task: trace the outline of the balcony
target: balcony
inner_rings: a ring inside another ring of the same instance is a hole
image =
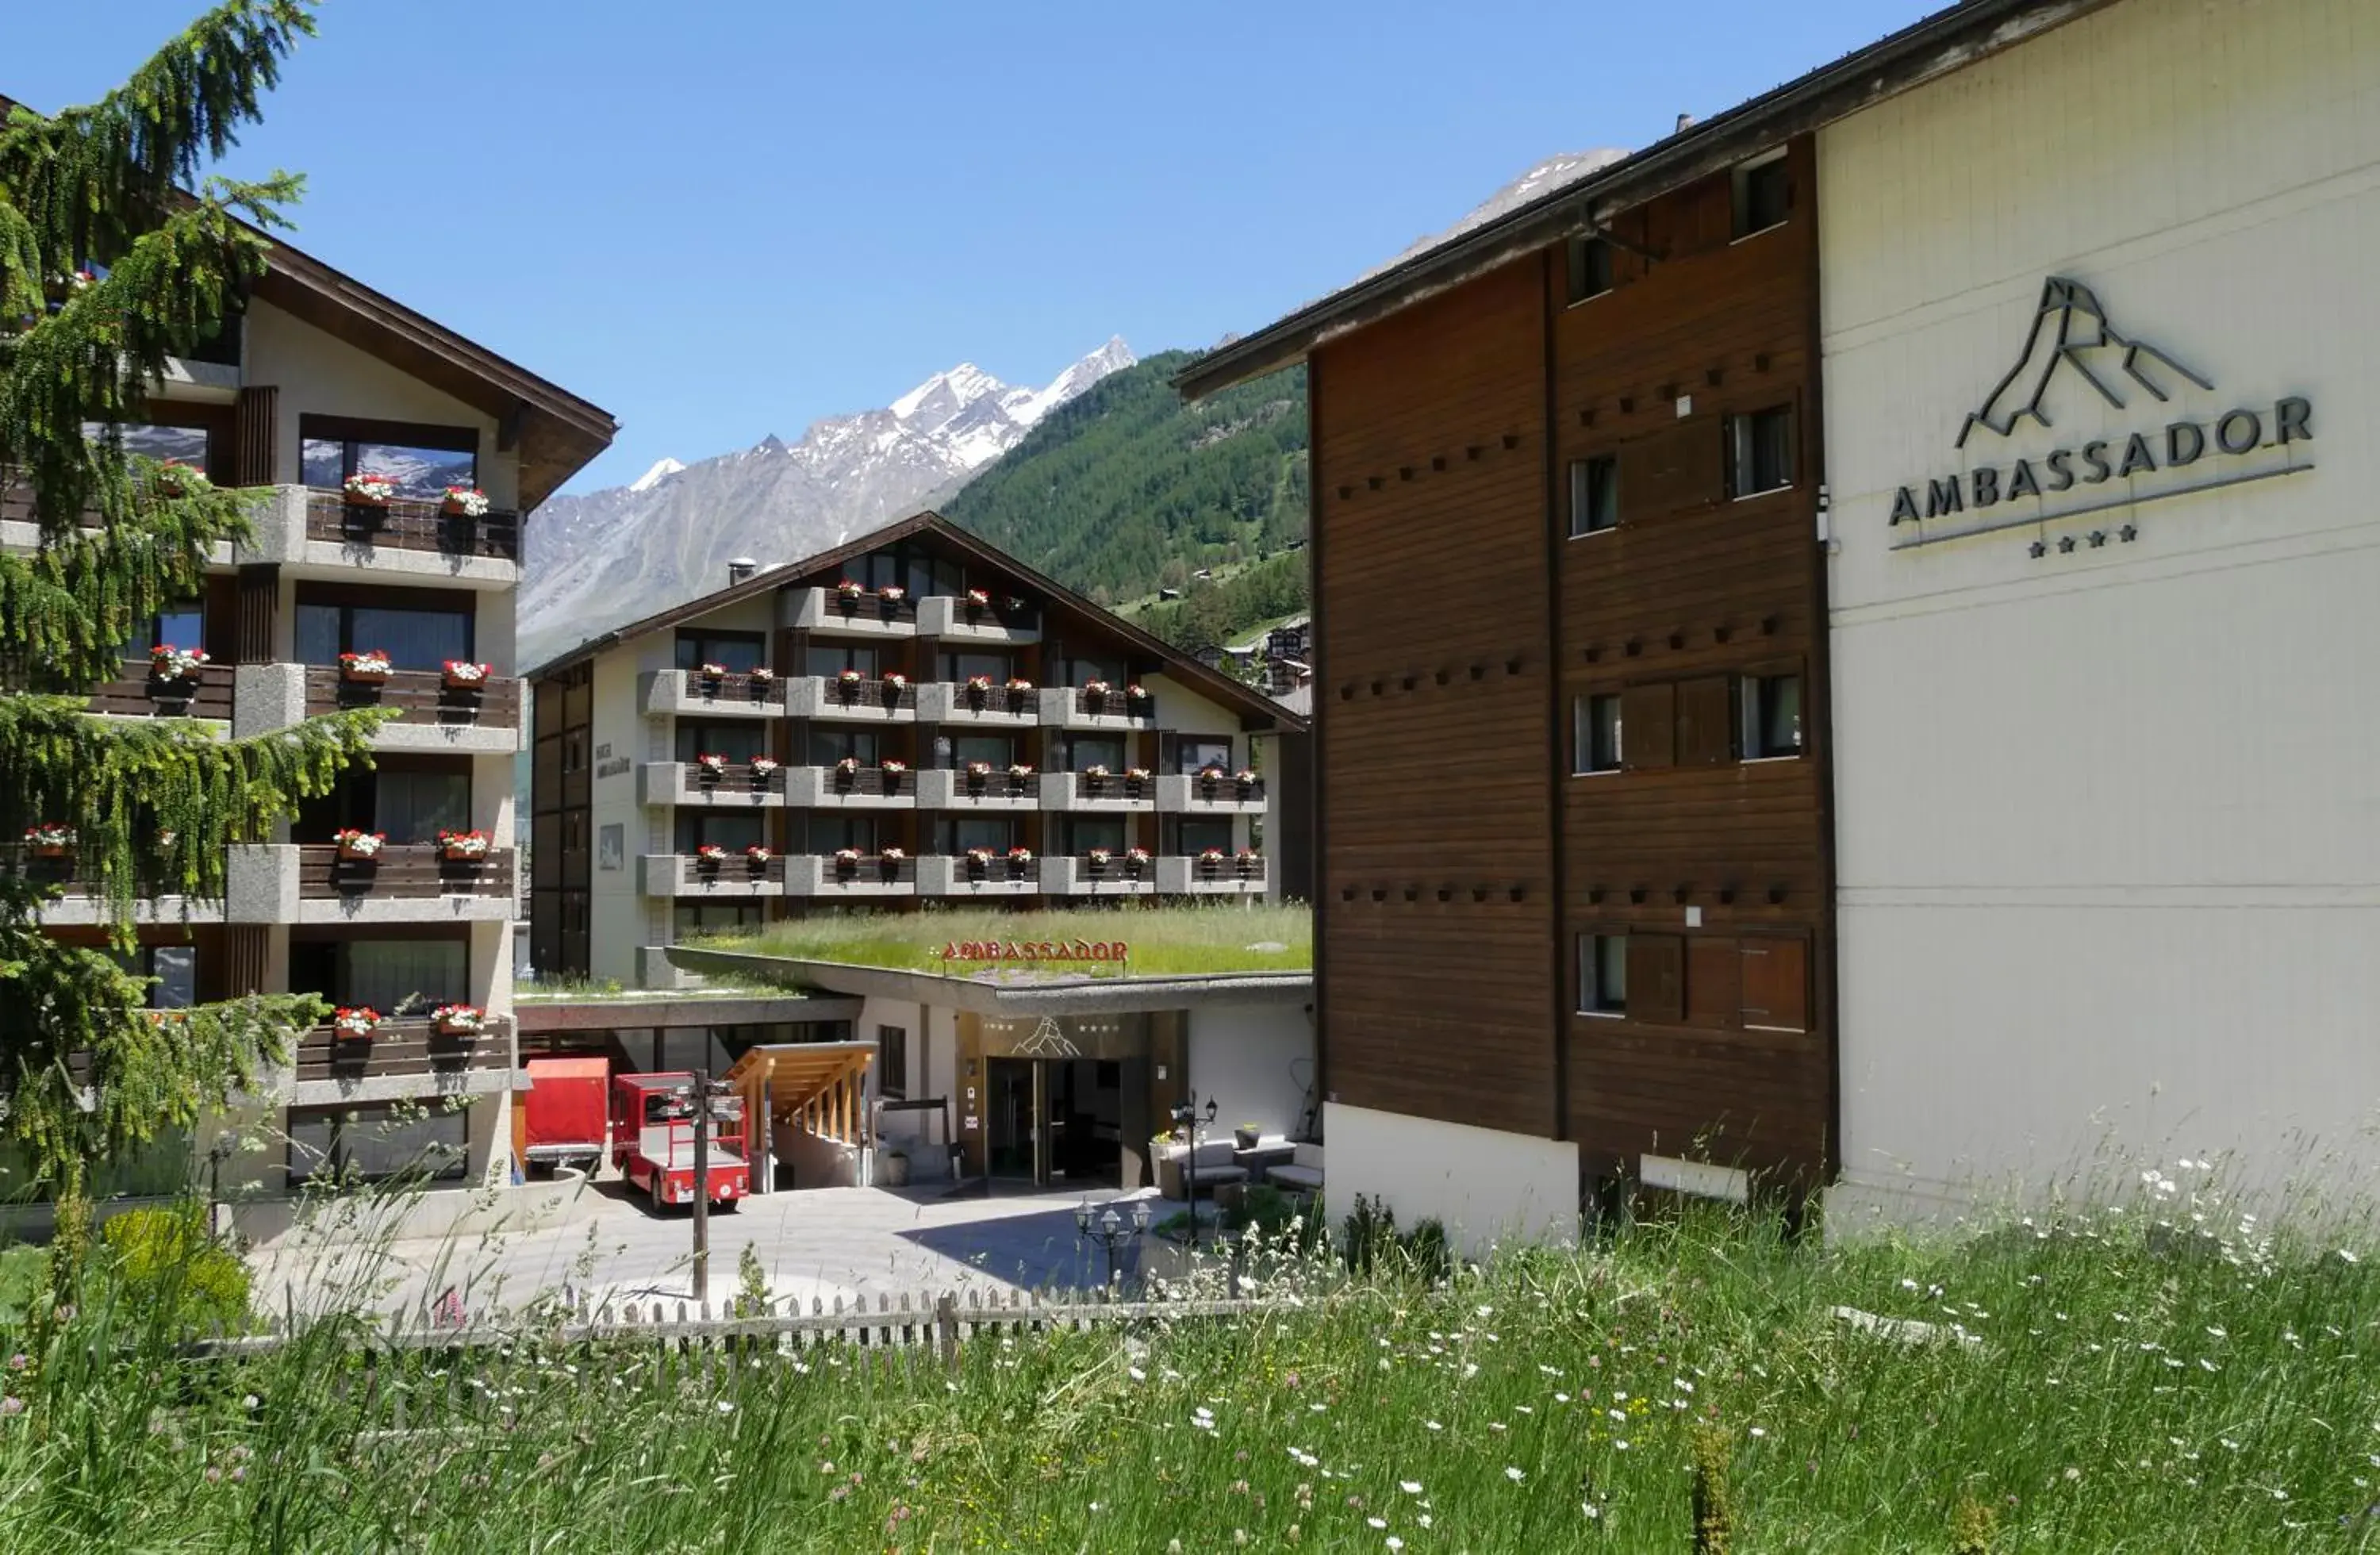
[[[641,710],[646,716],[748,717],[762,718],[782,717],[786,713],[784,683],[774,679],[759,679],[745,674],[730,674],[715,679],[702,675],[698,671],[671,669],[646,673],[640,677],[639,693]]]
[[[1037,725],[1040,707],[1036,690],[1012,691],[1002,685],[977,693],[965,686],[934,681],[916,686],[917,718],[923,722],[1010,728]]]
[[[864,856],[853,861],[832,856],[800,856],[786,860],[785,895],[817,898],[872,898],[913,896],[917,893],[919,860],[905,856]]]
[[[917,859],[917,894],[923,896],[949,896],[977,898],[1002,898],[1038,895],[1041,890],[1039,870],[1032,864],[1014,865],[1005,857],[997,856],[980,866],[963,856],[934,855]]]
[[[1267,808],[1266,786],[1260,778],[1243,784],[1228,774],[1211,779],[1196,774],[1160,776],[1156,781],[1157,808],[1160,813],[1201,815],[1265,815]]]
[[[1044,857],[1041,861],[1041,890],[1050,896],[1149,896],[1157,893],[1156,869],[1163,860],[1151,860],[1135,869],[1120,852],[1102,863],[1086,855],[1066,855]]]
[[[870,591],[850,599],[831,589],[815,587],[787,590],[780,596],[779,625],[822,635],[871,638],[913,638],[917,632],[917,603],[909,598],[888,603]]]
[[[492,676],[476,688],[447,686],[440,672],[399,670],[379,683],[348,680],[336,666],[274,664],[243,667],[239,676],[247,706],[237,726],[244,733],[285,725],[296,718],[271,715],[294,711],[309,716],[370,708],[394,709],[398,716],[380,727],[373,747],[382,751],[513,754],[520,748],[521,682],[516,678]],[[294,691],[299,705],[288,707]]]
[[[783,774],[787,805],[791,807],[827,809],[911,809],[917,807],[917,777],[905,771],[894,773],[875,766],[858,766],[849,770],[839,767],[788,768]]]
[[[1154,698],[1129,699],[1123,686],[1118,686],[1097,698],[1078,687],[1045,687],[1038,691],[1038,722],[1043,725],[1082,730],[1129,731],[1156,727]]]
[[[895,684],[879,678],[847,682],[817,676],[798,676],[785,682],[786,711],[792,715],[844,723],[880,724],[913,723],[917,715],[917,688],[906,683]]]
[[[931,596],[917,602],[917,612],[918,634],[963,642],[1005,645],[1024,645],[1040,641],[1039,613],[1027,606],[1013,606],[1003,598],[986,605],[974,605],[961,596]]]
[[[962,771],[938,769],[917,772],[917,808],[927,809],[950,809],[989,812],[1030,812],[1040,808],[1039,789],[1036,773],[1018,778],[1001,769],[978,779]]]
[[[511,920],[516,897],[516,854],[506,848],[492,849],[478,859],[450,859],[434,844],[385,844],[372,859],[343,858],[334,844],[268,844],[234,847],[227,857],[226,920],[240,923],[439,923]]]
[[[787,802],[785,773],[781,770],[759,778],[746,764],[731,762],[723,772],[713,777],[697,763],[673,762],[641,762],[638,769],[638,798],[641,806],[693,806],[723,810],[783,808]]]
[[[774,856],[758,867],[747,856],[734,855],[714,864],[690,855],[662,854],[641,856],[639,866],[643,895],[665,899],[681,897],[729,899],[775,897],[786,894],[787,860]]]
[[[400,499],[382,508],[349,504],[339,492],[291,486],[272,489],[272,497],[254,510],[251,535],[234,549],[237,563],[284,565],[313,577],[353,577],[360,570],[411,580],[437,580],[483,588],[511,587],[519,581],[520,525],[517,514],[495,510],[476,518],[445,516],[439,502]]]
[[[1261,857],[1214,857],[1166,856],[1156,859],[1158,888],[1164,895],[1263,896],[1269,885],[1269,861]]]
[[[1042,809],[1083,813],[1128,813],[1155,811],[1158,780],[1152,777],[1135,782],[1120,773],[1099,778],[1078,772],[1051,772],[1040,776],[1040,798]]]
[[[385,1019],[369,1038],[340,1037],[329,1027],[316,1027],[299,1038],[295,1051],[295,1105],[317,1105],[422,1096],[465,1096],[500,1093],[513,1088],[516,1065],[513,1021],[497,1016],[477,1036],[442,1036],[426,1016]]]
[[[164,679],[148,673],[146,665],[128,660],[126,674],[93,689],[87,705],[91,711],[114,718],[188,718],[230,723],[234,715],[236,677],[232,666],[212,665],[185,679]]]
[[[53,927],[96,926],[115,921],[109,905],[93,893],[91,882],[80,878],[77,856],[73,850],[46,855],[22,844],[0,845],[0,871],[59,888],[64,894],[42,907],[39,917],[42,924]],[[152,894],[144,888],[133,904],[133,917],[137,922],[164,924],[223,922],[225,916],[223,902],[182,895]]]

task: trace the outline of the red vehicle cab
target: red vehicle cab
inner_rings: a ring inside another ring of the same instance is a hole
[[[697,1192],[694,1161],[697,1096],[695,1075],[685,1071],[617,1075],[613,1080],[611,1130],[613,1161],[631,1185],[648,1193],[656,1208],[692,1204]],[[751,1192],[742,1099],[713,1095],[708,1160],[709,1196],[712,1205],[730,1209]]]

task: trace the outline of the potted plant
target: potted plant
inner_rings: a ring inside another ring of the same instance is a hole
[[[1233,777],[1239,797],[1244,800],[1252,797],[1259,778],[1255,771],[1244,768],[1234,772]]]
[[[160,466],[154,478],[154,488],[159,494],[170,500],[176,500],[212,490],[212,483],[201,470],[182,461],[168,459]]]
[[[898,1145],[880,1152],[879,1160],[880,1184],[889,1187],[903,1187],[908,1184],[910,1178],[910,1162],[906,1152]]]
[[[856,874],[863,856],[857,848],[845,847],[837,850],[832,856],[839,878],[848,878]]]
[[[1034,769],[1029,763],[1013,763],[1008,770],[1012,796],[1022,796],[1027,784],[1033,776]]]
[[[1150,855],[1146,848],[1135,846],[1127,849],[1125,856],[1126,871],[1129,878],[1136,881],[1142,878],[1150,861]]]
[[[967,761],[965,771],[965,777],[967,792],[972,796],[980,796],[985,791],[991,774],[991,767],[989,762],[978,760]]]
[[[837,762],[834,771],[836,786],[839,792],[849,792],[856,784],[857,775],[860,770],[860,763],[856,758],[846,757]]]
[[[757,876],[764,873],[769,863],[773,856],[773,852],[768,845],[756,844],[746,846],[745,854],[752,873]]]
[[[482,861],[490,852],[491,841],[484,832],[475,829],[465,831],[441,830],[436,835],[444,858],[451,861]]]
[[[707,873],[714,873],[728,857],[727,850],[723,845],[712,844],[698,844],[695,855],[698,869]]]
[[[899,672],[888,672],[881,678],[880,685],[883,703],[888,709],[897,707],[909,684],[905,674]]]
[[[1254,1123],[1244,1123],[1234,1126],[1233,1133],[1235,1146],[1240,1149],[1252,1150],[1258,1148],[1261,1138],[1261,1125]]]
[[[397,490],[396,482],[387,476],[361,471],[346,478],[341,487],[345,502],[349,506],[383,509],[395,499]]]
[[[704,662],[698,666],[697,674],[707,689],[715,689],[724,679],[729,672],[724,664],[715,662]]]
[[[988,876],[994,856],[993,850],[988,847],[975,846],[967,849],[965,854],[967,871],[970,879],[982,880]]]
[[[1082,770],[1080,773],[1085,790],[1087,794],[1096,796],[1101,791],[1110,773],[1109,769],[1102,764],[1094,764]]]
[[[433,1028],[439,1035],[452,1037],[476,1037],[485,1030],[486,1015],[480,1007],[465,1003],[441,1004],[431,1013]]]
[[[1210,800],[1217,796],[1217,788],[1224,774],[1220,766],[1210,764],[1202,768],[1197,774],[1199,798]]]
[[[878,762],[882,780],[882,790],[887,796],[896,794],[899,790],[901,777],[907,770],[905,762],[896,759],[886,758]]]
[[[756,696],[760,695],[764,688],[773,684],[776,677],[774,670],[768,665],[756,665],[746,672],[747,678],[754,687]]]
[[[835,590],[838,607],[847,615],[854,613],[865,591],[860,584],[851,578],[844,578],[837,583]]]
[[[384,685],[394,674],[393,662],[385,650],[369,650],[342,652],[339,657],[342,679],[347,683],[368,685]]]
[[[1220,848],[1208,847],[1202,850],[1197,856],[1197,861],[1202,876],[1213,877],[1225,860],[1226,856]]]
[[[1149,711],[1153,699],[1152,694],[1144,686],[1136,683],[1130,683],[1125,689],[1125,696],[1129,710],[1135,716],[1145,715]]]
[[[1030,849],[1021,846],[1013,846],[1008,850],[1007,856],[1012,877],[1015,879],[1025,879],[1033,863],[1034,856]]]
[[[876,590],[882,620],[889,622],[895,620],[899,613],[899,609],[906,595],[906,589],[900,586],[888,584],[880,587]]]
[[[987,708],[994,685],[990,676],[978,674],[968,677],[965,686],[966,700],[971,708],[979,711]]]
[[[723,777],[727,765],[727,757],[719,753],[699,753],[696,759],[698,781],[706,786],[715,784]]]
[[[907,856],[904,850],[896,846],[886,846],[880,850],[879,860],[882,878],[888,881],[895,881],[900,871],[900,867]]]
[[[476,519],[486,516],[490,510],[490,502],[483,491],[472,486],[450,485],[444,488],[441,506],[442,514],[446,516]]]
[[[383,1018],[377,1010],[370,1006],[335,1008],[333,1025],[335,1040],[370,1040]]]
[[[43,822],[28,828],[24,834],[25,841],[37,857],[61,857],[76,845],[77,834],[74,828],[58,823]]]
[[[990,599],[988,590],[971,587],[965,591],[965,610],[969,620],[975,620],[984,612],[990,608]]]
[[[346,828],[335,832],[333,840],[337,849],[337,857],[343,860],[363,862],[375,861],[387,841],[383,832],[364,831],[358,828]]]
[[[212,661],[209,654],[200,649],[183,649],[171,644],[161,644],[152,650],[152,677],[158,682],[185,683],[197,680],[203,667]]]
[[[840,699],[846,705],[853,704],[866,678],[859,670],[846,667],[836,675],[836,687]]]
[[[1012,677],[1006,684],[1012,711],[1021,711],[1023,699],[1035,690],[1034,683],[1026,677]]]
[[[1093,678],[1086,681],[1082,690],[1083,702],[1086,711],[1096,715],[1101,711],[1111,690],[1111,684],[1102,679]]]
[[[1148,769],[1137,767],[1127,768],[1124,776],[1127,793],[1130,797],[1136,799],[1143,797],[1146,786],[1151,775]]]
[[[1086,857],[1088,873],[1094,877],[1102,876],[1112,856],[1111,851],[1104,847],[1095,847],[1087,850]]]
[[[1244,878],[1253,878],[1260,872],[1262,856],[1256,848],[1241,848],[1237,855],[1238,872]]]
[[[477,692],[483,690],[492,672],[491,664],[457,660],[442,661],[442,685],[448,690]]]
[[[780,763],[774,759],[764,754],[752,757],[747,764],[753,788],[764,791],[768,788],[774,774],[779,771]]]

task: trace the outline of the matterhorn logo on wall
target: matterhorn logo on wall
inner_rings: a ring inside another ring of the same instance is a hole
[[[2032,453],[1897,488],[1888,524],[1918,526],[1897,550],[2069,517],[2310,469],[2296,450],[2313,439],[2313,404],[2305,397],[2289,396],[2206,418],[2182,416],[2131,431]],[[2089,393],[2110,408],[2148,418],[2191,387],[2212,394],[2216,382],[2169,351],[2118,331],[2095,290],[2072,278],[2047,279],[2020,357],[1961,426],[1953,448],[1972,456],[2012,445],[2032,430],[2055,433],[2054,395]],[[2060,553],[2104,545],[2110,535],[2104,529],[2058,540]],[[2114,535],[2123,542],[2136,539],[2138,526],[2127,521]],[[2031,553],[2039,558],[2050,549],[2046,536],[2034,540]]]

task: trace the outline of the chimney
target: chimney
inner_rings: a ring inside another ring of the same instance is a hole
[[[1680,113],[1676,118],[1675,128],[1674,132],[1682,132],[1692,127],[1694,122],[1694,115],[1689,113]]]
[[[735,557],[727,562],[728,577],[730,587],[747,580],[755,575],[759,567],[758,560],[748,557]]]

